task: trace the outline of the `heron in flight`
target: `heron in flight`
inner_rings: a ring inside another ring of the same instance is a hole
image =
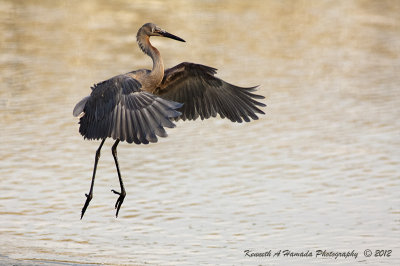
[[[234,122],[247,122],[258,119],[256,113],[263,114],[265,113],[257,107],[264,107],[264,104],[256,100],[265,98],[253,93],[257,87],[241,87],[233,85],[215,77],[217,69],[199,64],[184,62],[174,67],[164,70],[164,64],[159,52],[149,41],[151,36],[165,37],[183,42],[184,40],[164,30],[152,23],[146,23],[137,32],[137,42],[141,50],[153,60],[152,70],[142,69],[115,76],[93,86],[91,94],[77,103],[73,111],[73,116],[80,116],[79,126],[79,132],[85,139],[101,141],[96,153],[90,189],[81,212],[82,218],[93,196],[93,190],[97,166],[101,149],[106,139],[110,137],[115,140],[111,150],[115,163],[120,185],[120,192],[112,190],[118,197],[115,206],[117,216],[126,194],[118,163],[117,152],[117,145],[122,141],[139,144],[145,144],[157,142],[157,136],[166,138],[167,134],[164,128],[171,128],[176,127],[172,120],[196,120],[199,116],[202,120],[219,115],[222,118],[227,118]]]

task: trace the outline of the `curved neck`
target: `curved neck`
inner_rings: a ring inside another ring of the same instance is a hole
[[[141,33],[142,32],[138,32],[137,39],[138,44],[141,50],[146,54],[151,57],[153,62],[153,66],[152,70],[148,73],[146,75],[145,84],[141,84],[143,85],[148,89],[155,89],[161,82],[163,78],[164,74],[164,68],[163,61],[161,57],[160,52],[153,46],[151,44],[149,40],[149,36]]]

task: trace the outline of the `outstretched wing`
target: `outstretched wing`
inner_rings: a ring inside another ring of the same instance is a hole
[[[150,93],[140,90],[141,84],[135,79],[127,75],[119,75],[103,82],[96,84],[92,89],[91,95],[86,97],[79,102],[74,109],[73,113],[76,117],[83,112],[84,113],[80,120],[80,126],[79,131],[86,139],[99,139],[110,137],[131,143],[133,142],[147,144],[150,142],[157,142],[157,136],[164,137],[168,136],[163,127],[171,128],[176,126],[170,120],[181,113],[175,110],[183,105],[181,104],[158,97]]]
[[[218,114],[223,118],[227,118],[234,122],[242,122],[242,120],[249,122],[251,118],[255,120],[259,118],[255,113],[264,114],[264,112],[257,107],[264,107],[264,104],[255,100],[265,98],[263,96],[252,93],[257,87],[243,88],[228,83],[214,76],[217,69],[198,64],[184,62],[172,68],[166,70],[162,82],[154,93],[165,99],[183,103],[182,107],[178,109],[183,115],[175,117],[175,120],[183,119],[194,120],[200,116],[202,120],[207,118],[214,117]]]

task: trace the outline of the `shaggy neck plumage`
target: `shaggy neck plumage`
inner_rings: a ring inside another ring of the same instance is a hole
[[[158,81],[156,85],[158,85],[161,81],[163,77],[164,73],[164,67],[162,59],[158,50],[153,46],[151,44],[149,40],[150,37],[146,34],[143,31],[139,30],[137,36],[137,42],[141,50],[146,54],[151,57],[153,62],[153,66],[152,70],[149,74],[150,78],[151,78],[155,81]]]

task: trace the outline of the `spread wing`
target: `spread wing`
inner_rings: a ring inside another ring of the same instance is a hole
[[[181,104],[158,97],[150,93],[140,90],[141,84],[135,79],[126,75],[119,75],[103,82],[96,84],[92,89],[91,95],[84,98],[75,106],[73,113],[76,117],[83,112],[84,113],[80,120],[80,126],[79,131],[86,139],[101,139],[109,137],[123,141],[146,144],[150,142],[157,142],[157,136],[164,137],[168,136],[163,127],[171,128],[176,126],[170,121],[181,114],[175,110],[183,105]]]
[[[251,118],[255,120],[259,118],[256,113],[261,114],[265,113],[257,107],[264,107],[264,104],[256,100],[265,98],[263,96],[252,93],[257,87],[243,88],[228,83],[214,76],[217,69],[198,64],[184,62],[172,68],[166,70],[162,82],[154,93],[165,99],[183,103],[182,107],[178,109],[182,114],[174,118],[177,120],[182,119],[195,120],[200,116],[201,120],[214,117],[218,114],[223,118],[227,118],[234,122],[242,122],[242,120],[249,122]]]

